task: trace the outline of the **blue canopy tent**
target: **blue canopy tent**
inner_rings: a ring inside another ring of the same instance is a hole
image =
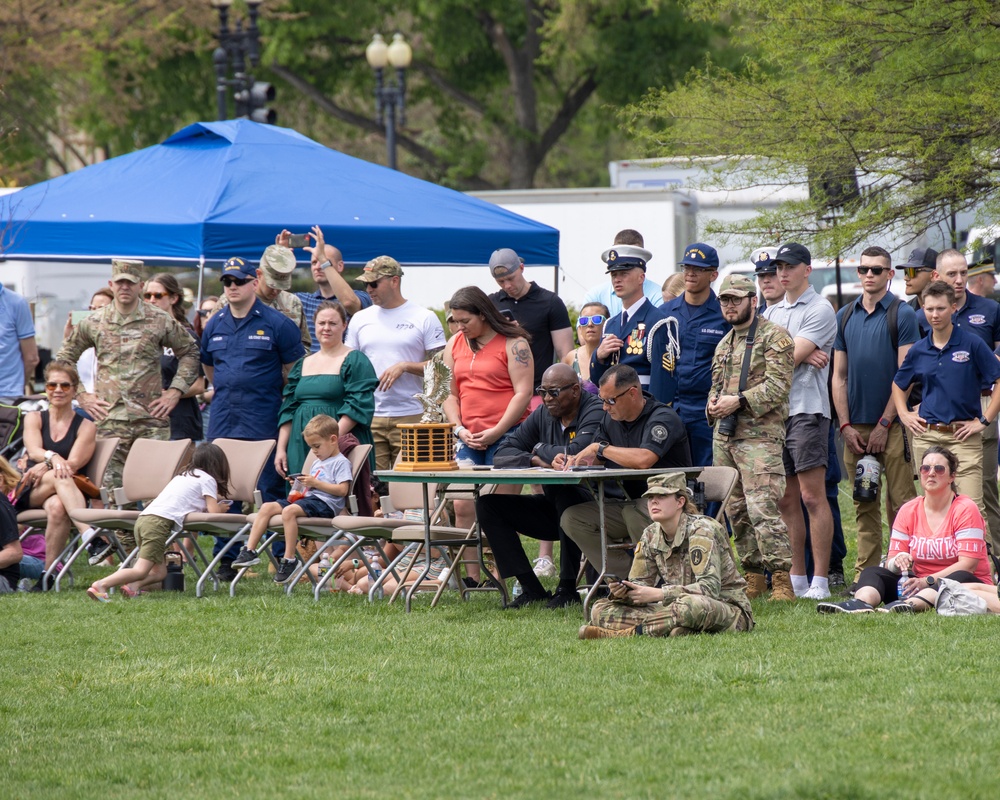
[[[113,257],[135,257],[154,265],[214,264],[236,255],[255,261],[282,228],[302,234],[318,223],[328,241],[337,245],[348,264],[359,265],[380,254],[390,254],[404,265],[485,266],[493,249],[511,246],[529,266],[558,266],[559,231],[489,203],[329,149],[292,130],[241,120],[192,124],[155,146],[81,169],[0,198],[0,253],[4,258],[55,261],[107,261]]]

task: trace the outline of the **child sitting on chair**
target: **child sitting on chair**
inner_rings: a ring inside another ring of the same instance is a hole
[[[259,554],[255,549],[265,534],[272,516],[280,514],[284,531],[285,553],[293,555],[291,559],[282,559],[274,579],[277,584],[284,584],[292,577],[297,565],[295,554],[298,537],[298,517],[332,518],[343,510],[352,480],[351,464],[338,450],[338,422],[330,416],[321,414],[312,418],[303,429],[303,439],[316,456],[309,475],[288,476],[288,480],[297,479],[308,488],[305,495],[293,501],[283,500],[265,503],[254,517],[248,541],[232,564],[234,570],[260,564]]]
[[[123,594],[130,598],[135,597],[144,586],[162,582],[166,574],[165,554],[167,541],[175,528],[179,530],[187,514],[199,512],[227,513],[231,501],[220,499],[228,495],[230,475],[228,461],[223,450],[214,444],[202,443],[196,448],[188,466],[171,480],[159,495],[143,509],[135,523],[134,534],[139,550],[135,566],[121,568],[107,577],[93,583],[86,593],[93,599],[102,602],[109,602],[108,588],[120,586]]]

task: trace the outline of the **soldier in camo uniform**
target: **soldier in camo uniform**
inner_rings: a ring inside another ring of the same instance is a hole
[[[170,315],[140,298],[144,281],[141,261],[113,260],[110,286],[115,296],[115,301],[81,321],[55,357],[73,364],[86,349],[94,346],[97,360],[95,392],[78,394],[80,404],[94,419],[101,437],[119,437],[121,441],[105,473],[105,485],[110,488],[121,486],[122,469],[132,442],[139,438],[170,439],[169,414],[199,375],[199,350],[197,342],[185,328]],[[162,389],[160,360],[165,348],[170,348],[179,361],[175,378],[167,389]]]
[[[257,272],[258,284],[256,294],[260,301],[280,312],[290,319],[299,327],[303,346],[310,353],[312,340],[301,300],[294,294],[287,291],[291,286],[291,276],[295,268],[295,259],[292,249],[279,245],[271,245],[263,252]],[[214,314],[228,304],[228,300],[223,296],[217,305]]]
[[[703,632],[749,631],[754,625],[750,602],[746,595],[746,583],[739,573],[725,529],[713,519],[697,514],[691,502],[685,474],[675,472],[650,477],[645,495],[653,523],[645,529],[637,545],[629,579],[610,584],[611,599],[597,600],[591,611],[591,624],[580,627],[579,638],[588,639],[642,635],[671,637]]]
[[[791,553],[788,532],[776,506],[786,487],[782,453],[793,369],[794,341],[786,330],[756,314],[757,298],[753,282],[746,276],[730,275],[724,280],[719,293],[723,316],[734,328],[717,345],[712,368],[713,382],[706,414],[715,425],[713,444],[714,464],[737,468],[739,476],[725,510],[732,526],[736,549],[746,576],[749,598],[766,594],[765,570],[772,572],[772,600],[795,600],[789,576]],[[753,335],[750,363],[744,392],[738,391],[750,331]]]

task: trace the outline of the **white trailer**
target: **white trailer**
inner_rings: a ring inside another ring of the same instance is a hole
[[[523,216],[557,228],[560,232],[560,263],[558,273],[540,268],[525,269],[527,278],[557,292],[564,301],[579,308],[589,289],[608,280],[601,254],[613,245],[615,234],[625,228],[637,229],[644,237],[646,248],[654,254],[648,268],[649,278],[660,283],[676,270],[685,246],[697,240],[696,214],[698,205],[689,194],[663,189],[624,191],[602,188],[548,189],[474,192],[470,194]],[[469,270],[448,270],[457,274],[448,278],[448,286],[475,284],[488,291],[496,291],[496,285],[485,266],[490,254],[484,254],[484,269],[473,276]]]

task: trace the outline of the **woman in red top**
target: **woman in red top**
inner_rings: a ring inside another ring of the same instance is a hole
[[[933,609],[937,597],[938,580],[945,577],[968,586],[975,593],[988,598],[989,610],[1000,611],[996,588],[993,583],[984,535],[985,525],[980,511],[970,498],[955,492],[953,484],[959,461],[950,450],[932,445],[924,454],[920,470],[920,481],[925,495],[907,502],[899,511],[894,522],[885,567],[867,567],[860,575],[854,600],[838,603],[820,603],[817,609],[822,613],[871,611],[881,603],[886,603],[882,611],[911,612]],[[903,571],[910,574],[903,587],[904,597],[899,597],[897,588]]]
[[[534,370],[532,354],[528,344],[529,335],[520,326],[504,317],[485,293],[477,287],[464,287],[456,292],[450,302],[451,314],[460,331],[447,342],[443,357],[444,363],[453,370],[451,393],[442,405],[448,421],[455,424],[455,433],[460,442],[455,455],[459,460],[471,461],[478,465],[490,465],[503,437],[514,430],[526,417],[533,391],[532,382]],[[470,528],[476,516],[473,501],[455,500],[455,525],[460,528]],[[500,486],[497,493],[519,493],[521,486]],[[470,569],[470,578],[476,578],[475,569]]]

